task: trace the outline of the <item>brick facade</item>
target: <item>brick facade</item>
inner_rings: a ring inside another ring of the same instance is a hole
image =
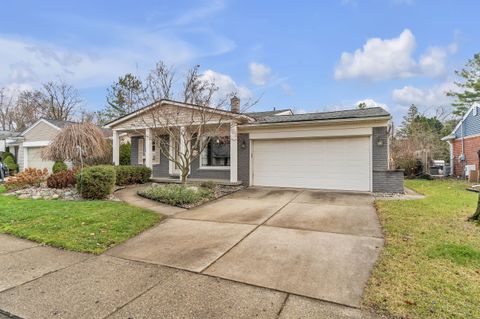
[[[462,139],[457,139],[453,140],[453,175],[459,177],[463,176],[464,169],[464,165],[476,165],[476,169],[478,170],[479,161],[477,152],[480,150],[480,135],[475,137],[466,137],[464,140],[464,147],[465,161],[463,164],[459,159],[462,153]]]

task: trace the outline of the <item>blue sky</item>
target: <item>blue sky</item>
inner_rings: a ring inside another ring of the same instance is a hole
[[[449,109],[449,100],[443,92],[453,87],[454,70],[459,68],[479,50],[480,30],[477,25],[480,2],[472,1],[371,0],[293,1],[251,1],[229,0],[195,1],[79,1],[75,4],[67,1],[34,1],[8,0],[2,2],[2,17],[0,21],[0,86],[10,89],[35,88],[44,80],[62,79],[74,84],[85,98],[85,106],[92,111],[105,106],[106,89],[120,75],[130,71],[143,76],[159,59],[175,66],[180,74],[189,66],[199,64],[206,76],[214,78],[224,92],[235,90],[244,98],[262,96],[255,109],[292,108],[299,112],[331,110],[354,107],[360,101],[366,100],[368,105],[386,106],[398,123],[409,104],[416,103],[422,111],[433,113],[439,105]]]

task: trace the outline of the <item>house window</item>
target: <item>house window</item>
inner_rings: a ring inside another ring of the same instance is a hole
[[[230,165],[230,141],[229,137],[213,137],[208,140],[208,144],[207,144],[202,152],[200,159],[200,166],[207,168],[228,168]]]

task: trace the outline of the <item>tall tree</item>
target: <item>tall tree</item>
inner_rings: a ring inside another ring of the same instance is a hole
[[[14,109],[14,102],[12,97],[6,94],[6,90],[4,88],[0,88],[0,129],[9,131],[14,129],[13,115]]]
[[[403,118],[403,122],[402,120],[401,126],[398,132],[398,135],[402,137],[407,137],[410,133],[411,129],[411,125],[420,114],[419,113],[418,109],[415,104],[411,104],[406,115]]]
[[[480,53],[476,53],[473,58],[469,60],[463,69],[455,71],[456,75],[460,77],[462,81],[456,81],[455,84],[459,90],[457,91],[451,91],[447,92],[447,95],[456,98],[455,102],[451,104],[454,106],[453,114],[463,116],[474,102],[480,102]]]
[[[38,109],[39,109],[42,116],[47,118],[64,121],[71,120],[77,111],[81,108],[83,101],[78,92],[73,86],[63,81],[55,82],[51,81],[42,85],[42,89],[38,92],[41,92],[35,97]]]
[[[41,99],[41,93],[38,91],[30,91],[27,90],[20,92],[16,100],[15,107],[14,111],[12,116],[16,131],[22,131],[37,121],[41,117],[41,113],[37,101]]]
[[[364,102],[360,102],[357,107],[359,109],[363,109],[367,108],[367,104]]]
[[[99,116],[102,122],[107,122],[137,110],[146,104],[145,99],[145,88],[140,78],[128,72],[126,75],[122,76],[115,82],[112,85],[107,92],[107,105],[105,109],[99,112]]]

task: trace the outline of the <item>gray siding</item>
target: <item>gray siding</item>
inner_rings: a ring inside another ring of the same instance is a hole
[[[388,170],[388,132],[387,127],[373,127],[372,148],[372,165],[373,171],[380,170]],[[384,143],[380,147],[377,142],[380,140]]]
[[[131,137],[131,157],[130,161],[131,165],[138,165],[138,141],[140,137]]]
[[[463,130],[463,136],[469,136],[473,135],[480,134],[480,109],[478,109],[478,111],[477,115],[474,115],[474,111],[470,112],[463,122],[463,125],[460,125],[458,129],[456,130],[454,134],[456,138],[458,138],[462,137],[462,128]]]
[[[387,127],[373,127],[372,144],[372,175],[373,192],[398,193],[403,193],[403,182],[404,178],[403,171],[395,170],[388,170],[388,160],[389,162],[388,153],[388,131]],[[382,145],[378,145],[380,140]]]
[[[153,176],[156,177],[169,177],[169,161],[167,157],[162,153],[164,152],[160,152],[160,164],[154,164],[153,167]],[[162,144],[163,146],[164,144],[167,149],[169,146],[169,140],[168,136],[162,136],[163,141]]]
[[[404,178],[404,170],[392,170],[388,171],[373,171],[373,192],[392,193],[404,193],[404,184],[403,186]]]
[[[191,167],[190,178],[209,179],[215,179],[230,180],[230,170],[222,170],[204,169],[206,168],[199,169],[199,159],[198,157],[192,162]]]
[[[249,178],[250,176],[250,148],[249,133],[239,133],[238,136],[238,180],[243,182],[243,185],[249,186],[250,182]]]

